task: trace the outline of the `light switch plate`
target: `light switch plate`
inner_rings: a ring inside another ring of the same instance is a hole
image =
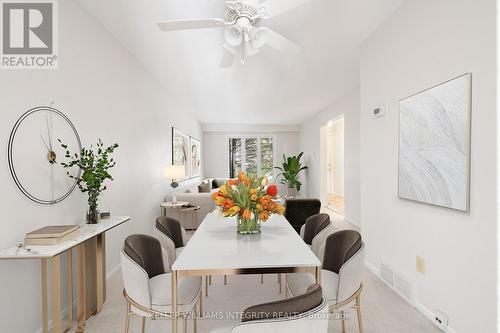
[[[425,265],[425,261],[423,257],[417,256],[416,259],[416,268],[417,272],[418,272],[424,275],[426,270]]]

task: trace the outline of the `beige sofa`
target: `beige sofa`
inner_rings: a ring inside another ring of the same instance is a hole
[[[182,212],[170,210],[167,210],[167,215],[176,214],[171,216],[180,220],[182,226],[186,229],[197,229],[207,214],[213,212],[216,207],[211,198],[211,192],[217,188],[214,189],[210,186],[211,191],[200,193],[197,186],[177,190],[176,193],[177,201],[186,201],[193,206],[198,206],[201,208],[195,212]],[[205,179],[200,182],[205,183],[213,184],[214,179]],[[226,180],[220,179],[216,179],[216,184]],[[167,202],[172,200],[171,194],[167,198]]]

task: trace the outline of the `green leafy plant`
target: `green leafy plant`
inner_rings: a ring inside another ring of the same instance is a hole
[[[307,166],[302,166],[300,160],[303,154],[303,151],[297,156],[291,156],[287,157],[283,155],[282,167],[274,167],[281,171],[276,178],[277,180],[281,175],[281,184],[284,184],[288,186],[288,188],[294,188],[299,192],[302,184],[298,179],[300,171],[304,170],[308,168]]]
[[[77,185],[81,192],[88,194],[89,216],[88,223],[96,223],[98,211],[97,209],[99,196],[107,187],[103,184],[105,180],[114,180],[108,171],[115,166],[116,162],[110,156],[119,145],[116,143],[106,148],[100,138],[97,143],[95,150],[91,144],[90,148],[82,148],[80,154],[70,152],[67,145],[58,140],[61,144],[62,148],[66,150],[65,158],[69,159],[67,163],[60,163],[65,168],[71,168],[75,166],[79,167],[82,171],[79,177],[74,176],[67,170],[67,174],[70,178],[75,179]]]

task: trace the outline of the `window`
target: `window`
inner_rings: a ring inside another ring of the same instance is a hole
[[[239,172],[243,171],[250,175],[259,176],[266,176],[272,180],[273,174],[274,161],[273,152],[273,138],[269,137],[241,137],[239,138],[229,138],[229,177],[236,178]]]

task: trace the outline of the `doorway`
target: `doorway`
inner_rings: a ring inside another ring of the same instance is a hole
[[[333,120],[329,121],[322,131],[324,143],[323,147],[325,148],[324,152],[323,165],[325,184],[324,189],[324,194],[323,198],[327,208],[342,216],[345,214],[344,178],[344,119],[343,115]]]

